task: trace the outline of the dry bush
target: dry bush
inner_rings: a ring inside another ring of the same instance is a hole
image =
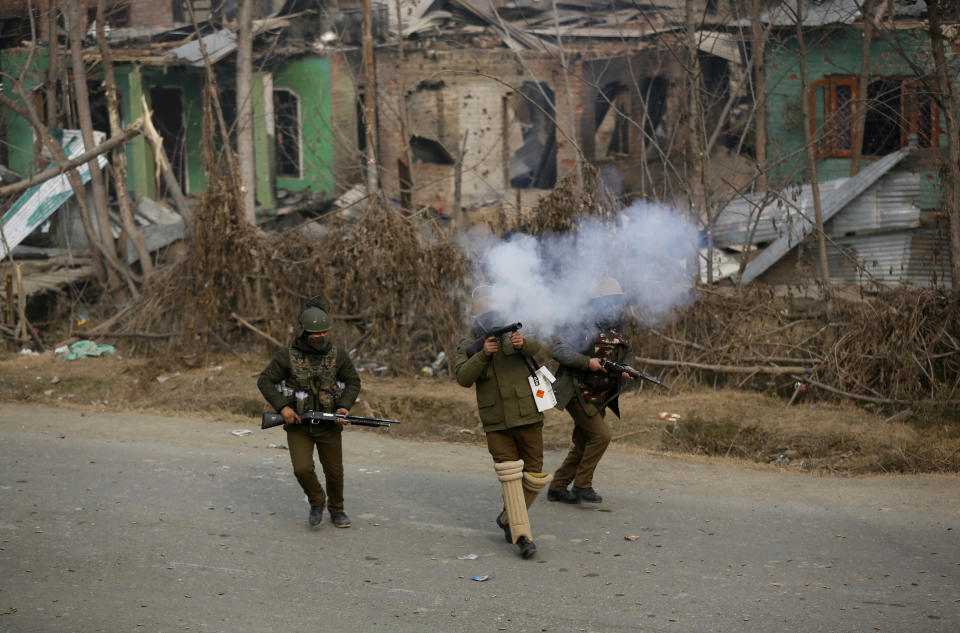
[[[662,330],[638,330],[634,339],[642,357],[677,361],[671,377],[679,383],[689,382],[760,389],[790,395],[797,379],[810,383],[812,389],[805,397],[829,398],[848,397],[879,405],[919,405],[950,410],[960,402],[960,299],[932,290],[913,288],[889,289],[859,301],[836,301],[831,312],[813,311],[758,285],[739,293],[702,293],[698,301]],[[695,365],[753,368],[757,371],[734,372],[706,369]],[[802,372],[779,372],[780,367],[805,368]]]
[[[537,236],[554,233],[567,233],[575,230],[578,219],[588,215],[601,216],[610,216],[615,210],[614,202],[601,181],[595,168],[586,163],[582,168],[583,178],[583,189],[579,189],[575,174],[570,174],[561,179],[547,195],[541,198],[531,213],[515,217],[514,222],[506,222],[506,228],[511,231]]]

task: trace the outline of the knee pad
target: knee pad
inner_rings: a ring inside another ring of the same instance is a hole
[[[540,472],[536,473],[532,472],[523,472],[522,484],[526,506],[528,510],[542,489],[548,485],[553,479],[553,475],[548,473]]]

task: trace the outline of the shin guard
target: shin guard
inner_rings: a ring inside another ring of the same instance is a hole
[[[552,474],[544,473],[523,472],[522,484],[525,500],[526,509],[529,509],[542,489],[548,485],[553,479]]]
[[[502,485],[504,503],[512,541],[514,544],[522,536],[532,539],[522,483],[523,471],[523,460],[514,461],[495,463],[494,466]]]

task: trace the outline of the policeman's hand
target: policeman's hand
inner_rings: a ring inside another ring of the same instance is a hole
[[[349,410],[340,406],[335,412],[337,416],[345,416],[349,415]],[[337,417],[336,422],[341,425],[344,426],[348,424],[348,421],[342,417]]]
[[[600,359],[596,358],[590,358],[588,362],[588,369],[591,371],[604,371],[606,374],[606,370],[602,369],[602,365]]]
[[[298,424],[302,421],[293,408],[289,406],[284,406],[280,411],[280,413],[283,418],[285,424]]]
[[[483,351],[487,356],[491,356],[496,353],[499,349],[499,340],[495,337],[488,337],[484,344]]]
[[[509,335],[509,339],[515,349],[520,350],[523,345],[523,336],[521,332],[517,331],[513,332]]]

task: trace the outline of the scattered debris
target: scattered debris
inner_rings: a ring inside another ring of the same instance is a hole
[[[172,378],[180,376],[180,372],[177,371],[172,374],[168,375],[161,375],[156,378],[157,382],[162,383]]]
[[[479,576],[475,576],[471,578],[471,579],[475,581],[482,582],[486,581],[490,579],[490,575],[481,575]]]
[[[464,554],[458,557],[459,560],[474,560],[478,558],[478,555],[473,553],[467,553],[469,554]]]
[[[113,346],[107,344],[103,344],[88,340],[82,340],[71,344],[65,350],[63,347],[57,348],[56,353],[57,357],[63,360],[70,361],[88,357],[96,357],[115,354],[116,350]]]
[[[624,535],[624,540],[630,541],[633,542],[638,541],[640,537],[635,535],[626,535],[625,537]]]
[[[235,430],[231,431],[231,434],[237,436],[243,436],[248,435],[252,433],[252,431],[247,429],[238,429],[240,430]]]

